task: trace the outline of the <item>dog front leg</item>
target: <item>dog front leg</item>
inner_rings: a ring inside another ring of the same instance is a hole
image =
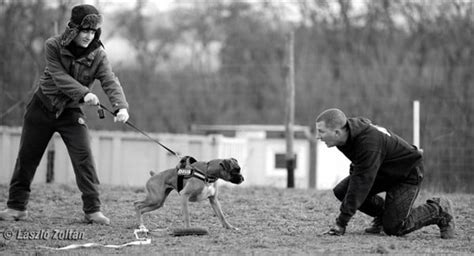
[[[190,227],[190,220],[188,206],[188,202],[189,198],[187,196],[183,195],[181,196],[182,202],[181,200],[182,206],[182,212],[185,224],[185,227],[188,228]]]
[[[138,220],[139,224],[139,228],[140,228],[144,227],[144,223],[142,214],[141,213],[140,209],[136,209],[136,216]]]
[[[219,202],[217,198],[218,197],[212,196],[208,198],[210,199],[209,200],[212,208],[219,219],[224,228],[237,230],[239,229],[234,227],[229,223],[228,223],[224,216]]]

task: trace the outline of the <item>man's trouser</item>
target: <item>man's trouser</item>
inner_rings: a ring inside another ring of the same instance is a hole
[[[38,97],[35,94],[26,109],[20,143],[19,151],[11,181],[9,191],[9,198],[7,202],[7,207],[12,209],[21,211],[26,210],[31,191],[30,186],[37,168],[48,144],[55,131],[58,132],[62,138],[67,148],[72,163],[76,178],[76,182],[82,194],[83,206],[84,213],[92,213],[100,211],[100,205],[99,194],[97,186],[99,183],[95,168],[91,150],[88,129],[85,123],[85,118],[84,114],[80,108],[73,108],[67,109],[56,119],[55,113],[50,111],[46,108]]]
[[[423,163],[413,169],[406,181],[396,184],[391,184],[380,182],[375,182],[366,199],[358,210],[370,216],[382,218],[384,232],[389,235],[395,235],[400,236],[414,231],[428,225],[437,224],[440,210],[438,205],[429,201],[426,203],[413,208],[413,205],[418,195],[423,177]],[[350,177],[346,177],[333,190],[336,197],[341,201],[343,201],[348,189]],[[376,194],[386,192],[385,199]]]

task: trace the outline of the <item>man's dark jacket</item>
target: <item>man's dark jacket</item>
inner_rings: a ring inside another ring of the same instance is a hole
[[[348,118],[348,124],[349,135],[345,144],[337,147],[351,162],[350,175],[350,179],[348,189],[340,208],[340,214],[337,220],[338,225],[345,226],[350,219],[365,200],[369,193],[374,183],[382,182],[388,186],[397,184],[406,180],[411,172],[417,165],[421,164],[422,159],[422,155],[415,146],[411,145],[391,131],[373,124],[368,119],[362,118]]]

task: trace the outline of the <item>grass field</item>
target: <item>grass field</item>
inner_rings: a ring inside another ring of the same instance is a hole
[[[94,243],[118,245],[136,240],[132,232],[137,226],[132,205],[134,201],[142,198],[145,194],[143,188],[101,186],[101,197],[103,204],[103,212],[113,221],[110,226],[91,225],[83,222],[82,205],[79,192],[75,185],[42,184],[33,186],[29,207],[31,217],[25,221],[12,222],[0,221],[0,254],[53,254],[96,255],[101,254],[150,255],[277,255],[356,254],[384,253],[399,254],[474,254],[474,195],[462,194],[446,194],[453,201],[456,213],[457,238],[449,240],[440,239],[438,226],[429,226],[402,237],[392,237],[384,235],[367,235],[362,231],[372,219],[358,212],[348,226],[346,235],[341,237],[323,235],[338,214],[339,205],[331,191],[324,191],[293,189],[282,189],[263,187],[221,187],[219,191],[220,202],[228,221],[240,229],[236,231],[223,229],[207,201],[190,204],[191,224],[196,227],[206,227],[209,231],[209,235],[173,237],[169,230],[183,226],[177,192],[172,192],[162,208],[144,216],[145,224],[150,231],[151,245],[130,246],[118,249],[100,247],[75,249],[66,251],[59,251],[42,248],[46,246],[56,248],[74,244]],[[71,235],[65,235],[62,241],[59,237],[43,239],[21,239],[27,234],[52,232],[60,234],[76,232],[78,239],[74,240]],[[8,185],[0,185],[0,203],[4,208],[8,193]],[[421,203],[432,195],[422,191],[416,203]],[[9,239],[5,239],[5,233],[14,235]]]

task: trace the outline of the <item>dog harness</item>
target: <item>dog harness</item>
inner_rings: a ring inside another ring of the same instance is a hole
[[[190,169],[177,169],[178,180],[177,181],[177,187],[178,193],[183,189],[184,185],[184,179],[194,178],[198,178],[206,183],[212,183],[216,182],[218,178],[210,176],[209,176],[203,172],[194,167]]]

